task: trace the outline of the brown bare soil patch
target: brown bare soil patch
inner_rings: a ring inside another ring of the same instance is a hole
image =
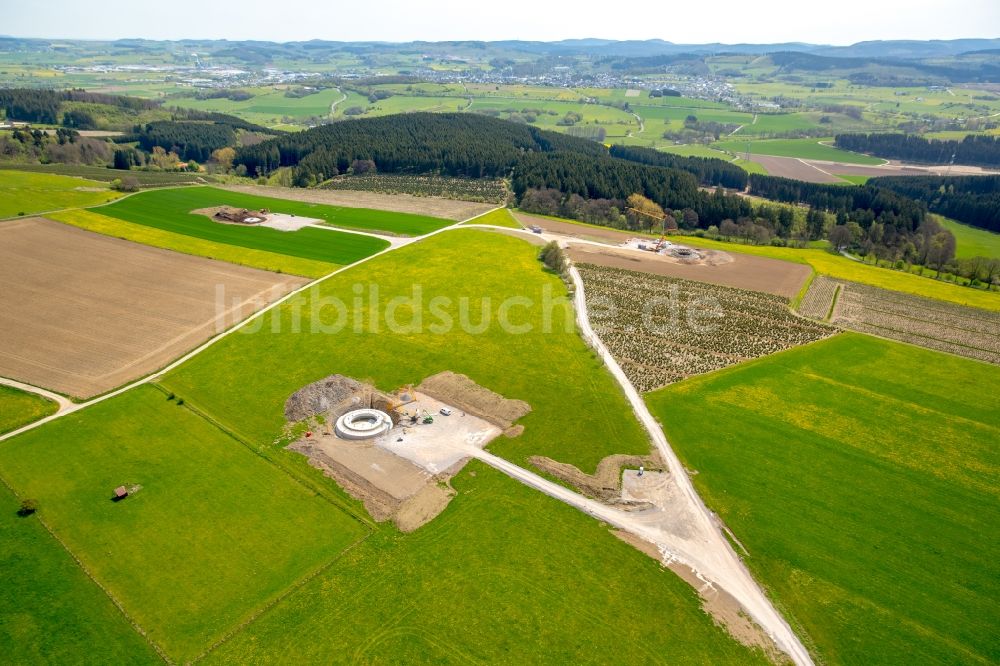
[[[570,243],[568,255],[574,262],[592,264],[690,280],[772,294],[790,298],[796,295],[810,275],[810,266],[768,258],[736,253],[724,253],[732,259],[728,262],[692,264],[673,261],[652,253],[643,253],[610,247],[606,248],[594,245]]]
[[[663,464],[656,452],[652,451],[650,455],[642,456],[619,454],[607,456],[599,462],[594,474],[586,474],[573,465],[559,462],[543,456],[529,456],[529,462],[558,479],[573,486],[588,496],[607,502],[616,502],[621,500],[621,482],[622,468],[644,466],[648,469],[659,469]]]
[[[410,532],[427,523],[442,512],[455,493],[447,484],[452,474],[431,475],[414,464],[369,442],[348,442],[331,435],[321,434],[314,437],[300,439],[286,448],[307,455],[309,463],[333,479],[354,498],[360,500],[373,519],[380,522],[392,519],[401,531]]]
[[[81,398],[96,395],[153,372],[225,328],[306,282],[306,280],[154,248],[94,233],[38,217],[0,223],[0,312],[0,374]],[[217,288],[221,289],[226,299],[216,307]]]
[[[255,195],[337,206],[375,209],[432,216],[460,221],[482,214],[493,209],[495,205],[430,197],[419,197],[402,194],[386,194],[358,191],[326,190],[276,187],[270,186],[226,185],[221,188]]]
[[[506,398],[477,384],[465,375],[447,371],[425,378],[416,389],[431,397],[459,408],[466,412],[483,419],[503,429],[509,429],[514,422],[532,410],[529,404],[523,401]]]
[[[836,172],[828,168],[833,165],[819,166],[813,166],[803,160],[797,158],[760,155],[755,154],[751,159],[764,167],[770,175],[816,183],[843,183],[844,181],[836,176],[835,173],[850,173],[845,171]]]
[[[882,176],[943,175],[947,173],[954,175],[983,175],[996,172],[976,167],[957,165],[952,166],[944,165],[920,165],[908,164],[895,161],[882,165],[865,165],[819,160],[812,160],[789,157],[754,155],[752,160],[762,165],[771,175],[818,183],[840,183],[845,182],[836,175],[856,175],[874,177]]]

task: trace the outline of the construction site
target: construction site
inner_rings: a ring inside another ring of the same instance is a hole
[[[190,212],[196,214],[205,215],[217,223],[269,228],[281,231],[296,231],[302,228],[324,222],[317,218],[302,217],[290,214],[276,213],[264,208],[257,210],[224,206],[215,207],[198,209]]]
[[[466,376],[445,371],[425,379],[417,387],[405,386],[390,394],[343,375],[334,375],[305,386],[287,399],[284,416],[290,425],[305,424],[305,430],[288,448],[307,456],[311,464],[335,480],[346,491],[361,502],[376,521],[392,520],[401,531],[410,532],[433,519],[446,507],[454,494],[448,482],[465,465],[476,449],[480,450],[499,435],[516,436],[523,430],[513,423],[531,410],[526,402],[505,398],[480,386]]]

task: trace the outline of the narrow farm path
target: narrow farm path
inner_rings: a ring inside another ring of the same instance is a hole
[[[336,88],[337,91],[341,93],[342,97],[331,104],[330,109],[329,116],[334,116],[336,107],[347,99],[348,95],[341,90],[340,88]]]
[[[646,539],[655,531],[652,541],[677,560],[689,566],[708,581],[718,585],[738,600],[747,612],[797,665],[805,666],[813,663],[808,651],[770,601],[720,530],[719,521],[697,493],[683,465],[671,447],[660,425],[652,415],[639,393],[590,325],[583,281],[576,267],[570,267],[570,274],[575,286],[574,301],[582,336],[594,348],[623,390],[636,416],[645,428],[668,467],[673,481],[681,492],[681,500],[674,508],[685,512],[681,534],[673,533],[663,525],[653,527],[639,524],[624,528]],[[670,522],[678,520],[675,515]]]
[[[59,415],[73,411],[79,407],[78,403],[74,403],[66,397],[43,388],[38,387],[5,377],[0,377],[0,384],[44,397],[54,402],[58,405],[58,410],[54,413]]]

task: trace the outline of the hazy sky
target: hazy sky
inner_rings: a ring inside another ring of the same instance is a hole
[[[733,42],[761,43],[787,41],[840,44],[876,39],[949,39],[963,37],[1000,37],[1000,0],[835,0],[828,2],[793,0],[632,0],[628,2],[556,2],[552,0],[503,0],[496,2],[441,0],[186,0],[103,0],[97,3],[78,0],[49,0],[45,3],[5,1],[0,17],[0,35],[101,39],[133,37],[156,39],[201,38],[253,39],[279,41],[322,39],[350,41],[371,40],[395,41],[472,39],[479,40],[513,39],[540,40],[588,37],[623,39],[658,38],[678,43]]]

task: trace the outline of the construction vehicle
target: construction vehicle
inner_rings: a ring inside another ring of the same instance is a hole
[[[626,210],[629,210],[638,215],[661,221],[661,234],[659,238],[652,247],[640,245],[640,249],[644,249],[656,253],[665,247],[668,243],[665,225],[667,214],[662,215],[642,210],[632,207],[627,207]]]

